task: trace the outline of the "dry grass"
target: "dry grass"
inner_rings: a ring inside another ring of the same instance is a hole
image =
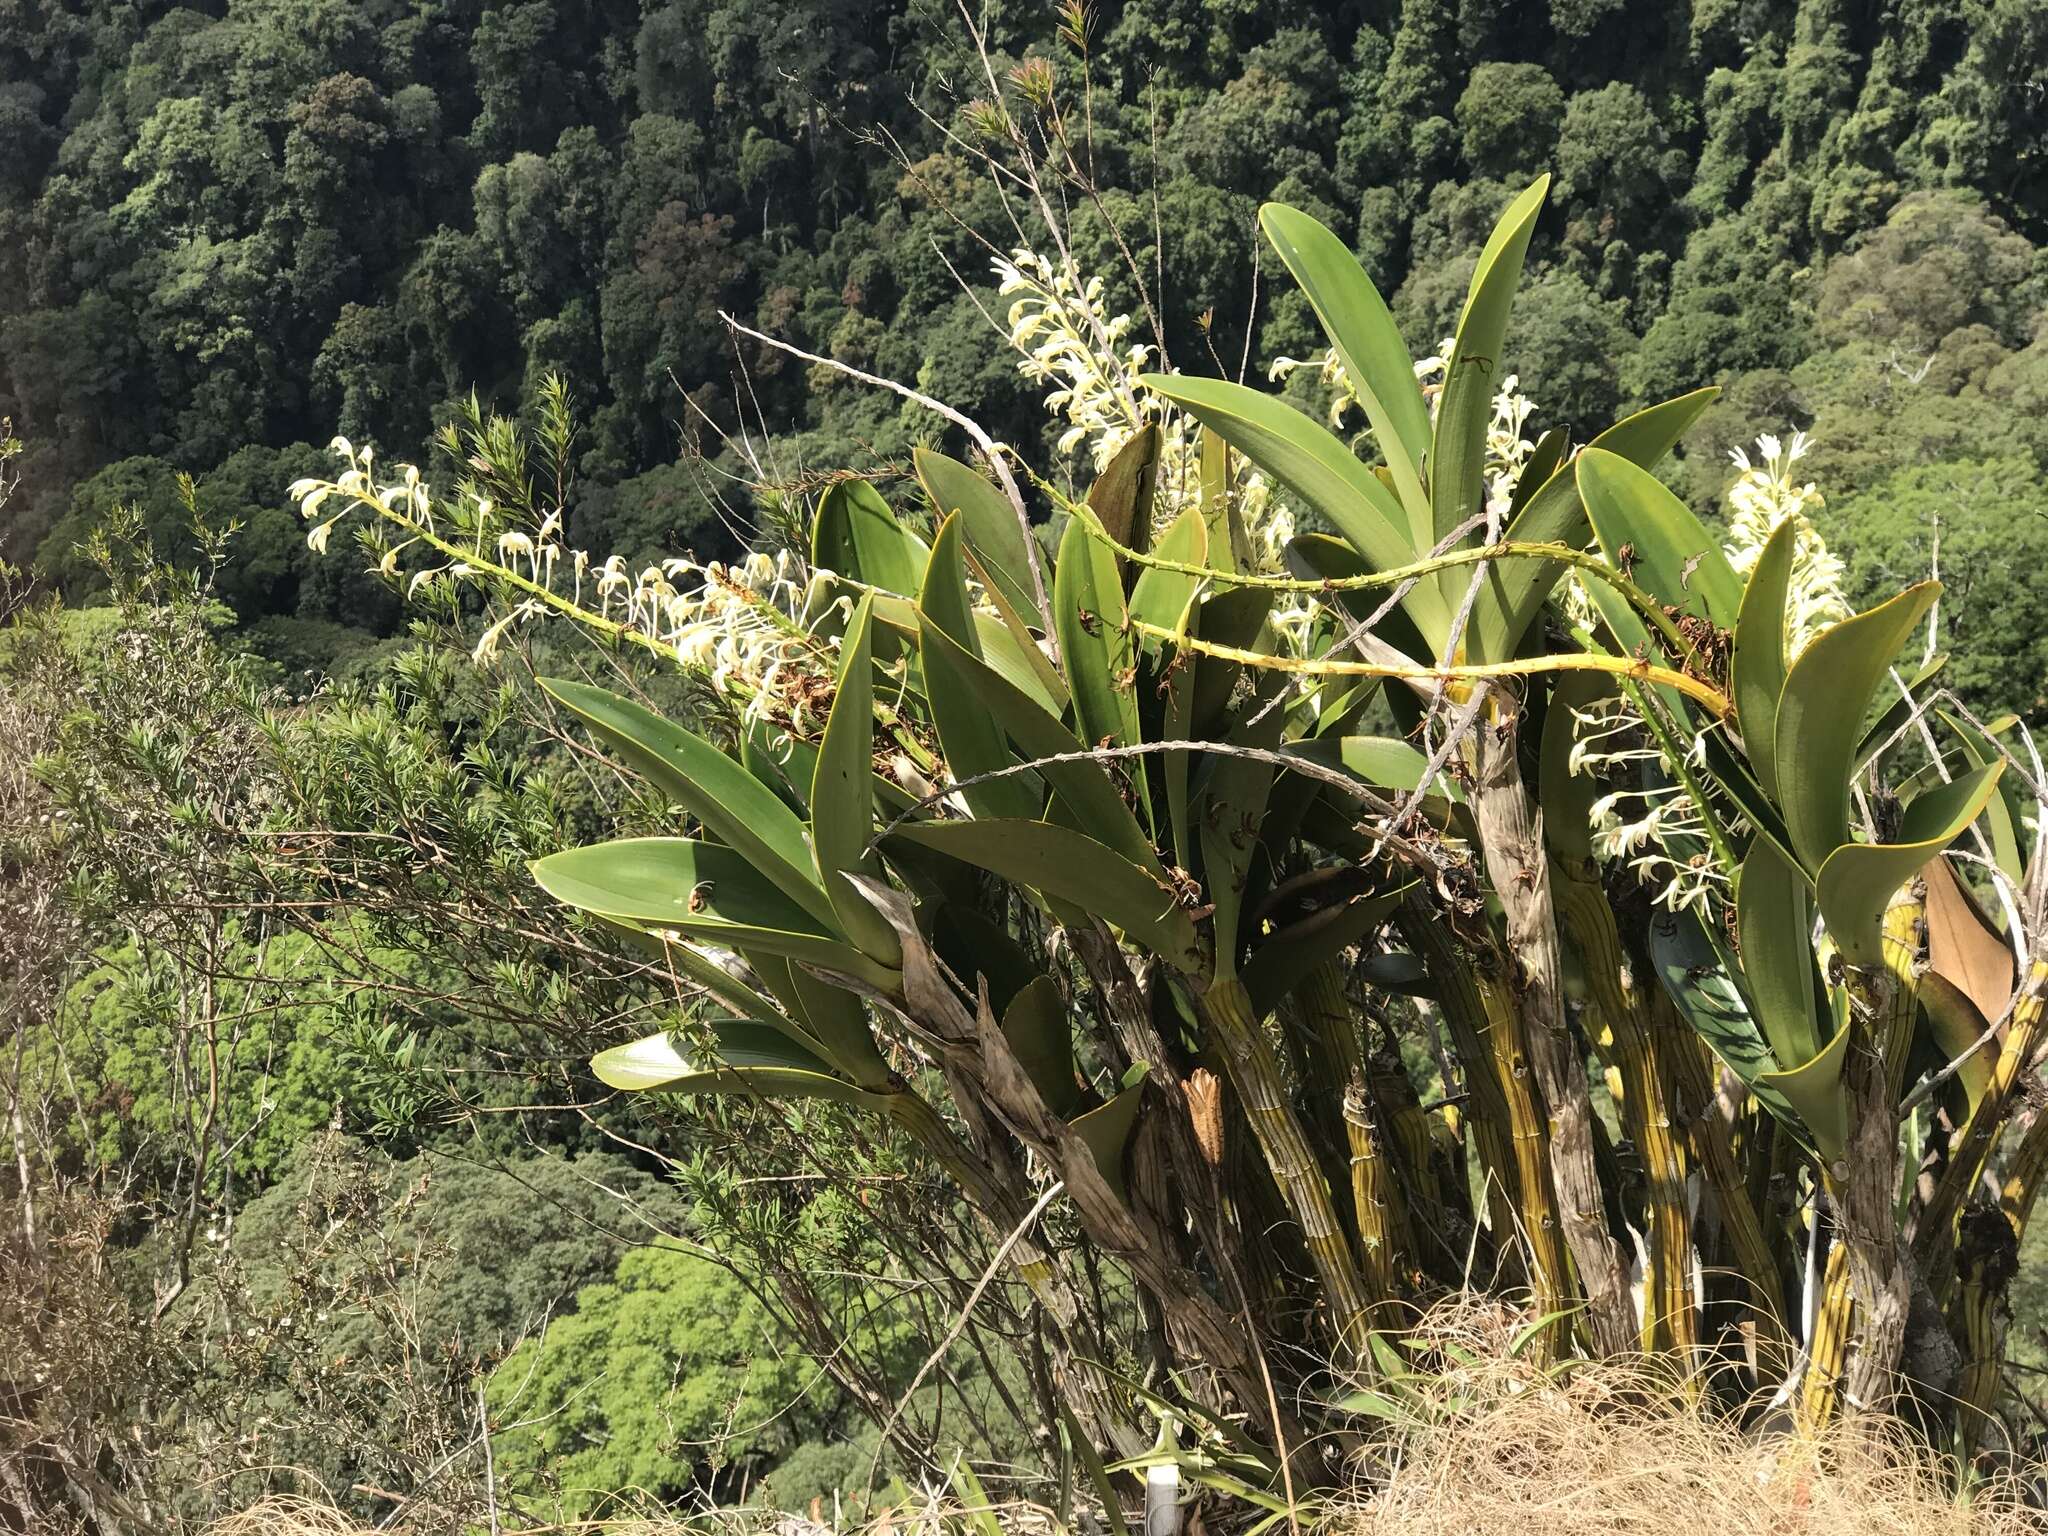
[[[2019,1478],[1979,1486],[1968,1503],[1957,1500],[1951,1466],[1906,1441],[1849,1427],[1819,1440],[1740,1427],[1645,1362],[1583,1362],[1546,1367],[1518,1342],[1525,1315],[1495,1303],[1468,1301],[1437,1308],[1416,1326],[1414,1375],[1373,1384],[1393,1406],[1355,1468],[1355,1491],[1303,1504],[1299,1525],[1313,1536],[2045,1536],[2048,1516],[2027,1505]],[[507,1521],[502,1536],[831,1536],[831,1523],[749,1509],[609,1520],[534,1532]],[[324,1503],[273,1497],[209,1528],[205,1536],[375,1536]],[[841,1528],[848,1536],[937,1536],[974,1528],[951,1499],[939,1493]],[[1217,1536],[1244,1528],[1264,1513],[1211,1500],[1203,1504],[1185,1529]],[[1058,1525],[1042,1507],[1019,1505],[992,1510],[1002,1529],[1017,1536],[1056,1536]]]
[[[1320,1511],[1316,1527],[1331,1536],[1807,1536],[2038,1536],[2048,1520],[2025,1504],[2017,1479],[1982,1486],[1967,1505],[1956,1499],[1951,1467],[1901,1440],[1848,1427],[1816,1440],[1784,1431],[1758,1433],[1701,1410],[1697,1398],[1642,1362],[1577,1362],[1547,1369],[1512,1347],[1521,1317],[1502,1308],[1467,1303],[1431,1314],[1421,1330],[1439,1346],[1403,1397],[1407,1406],[1362,1468],[1361,1483],[1375,1490]]]

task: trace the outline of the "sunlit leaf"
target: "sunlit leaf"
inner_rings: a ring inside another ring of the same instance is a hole
[[[906,824],[897,835],[994,873],[1026,891],[1040,891],[1098,915],[1180,968],[1199,972],[1204,961],[1193,922],[1171,889],[1146,871],[1085,834],[1051,823],[963,820]]]
[[[1428,497],[1418,472],[1431,448],[1431,423],[1413,370],[1413,361],[1383,298],[1345,243],[1312,216],[1282,204],[1268,203],[1260,211],[1260,223],[1275,249],[1308,298],[1360,401],[1391,473],[1397,495],[1407,515],[1410,545],[1421,550],[1433,545]]]
[[[761,873],[813,916],[827,923],[834,921],[831,904],[813,871],[811,851],[802,821],[776,794],[722,750],[631,700],[590,685],[563,679],[540,679],[542,688],[585,722],[630,765],[676,801],[717,838],[742,852]]]
[[[1479,257],[1458,326],[1438,410],[1429,467],[1433,517],[1432,537],[1412,541],[1415,556],[1442,540],[1482,507],[1485,493],[1486,437],[1494,399],[1507,372],[1503,350],[1512,302],[1520,280],[1526,251],[1550,181],[1546,174],[1518,195],[1498,221]]]
[[[1825,859],[1850,838],[1849,808],[1853,758],[1876,686],[1900,648],[1939,594],[1938,583],[1918,584],[1877,607],[1828,628],[1807,646],[1789,670],[1775,718],[1772,758],[1778,796],[1794,851],[1810,873],[1817,873]]]

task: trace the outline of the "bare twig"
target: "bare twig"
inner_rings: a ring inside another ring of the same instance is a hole
[[[1053,627],[1051,608],[1032,525],[1021,491],[998,445],[977,423],[953,407],[899,382],[869,373],[838,360],[809,352],[743,324],[723,309],[718,317],[732,330],[806,362],[832,369],[867,385],[887,390],[922,406],[958,426],[974,441],[989,463],[1015,513],[1023,536],[1036,601],[1045,625],[1049,644]]]

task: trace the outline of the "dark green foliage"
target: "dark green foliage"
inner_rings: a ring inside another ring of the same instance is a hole
[[[898,401],[724,336],[720,307],[800,345],[929,389],[1028,450],[1048,423],[947,264],[998,314],[980,234],[1003,247],[1014,238],[990,179],[938,135],[977,90],[981,69],[952,20],[902,5],[710,0],[416,9],[235,0],[216,8],[40,12],[0,44],[9,89],[0,103],[0,290],[19,297],[0,327],[0,406],[29,445],[8,542],[73,585],[83,523],[119,495],[167,525],[167,471],[235,466],[216,512],[249,522],[221,589],[245,621],[270,620],[259,641],[294,663],[346,638],[311,621],[388,633],[396,612],[342,567],[310,588],[274,510],[309,444],[338,430],[408,459],[472,384],[504,406],[553,369],[569,378],[585,419],[574,527],[601,553],[722,552],[732,535],[713,512],[724,430],[770,426],[809,464],[903,455],[936,427]],[[1828,9],[1410,0],[1328,11],[1281,0],[1144,0],[1097,14],[1089,54],[1087,167],[1102,203],[1069,189],[1078,258],[1134,313],[1143,309],[1105,212],[1144,274],[1170,365],[1236,358],[1250,322],[1255,363],[1310,341],[1298,301],[1266,283],[1251,315],[1255,203],[1272,197],[1344,229],[1418,348],[1449,333],[1477,245],[1508,184],[1548,167],[1558,184],[1533,246],[1514,366],[1543,379],[1545,413],[1589,429],[1617,409],[1749,370],[1795,370],[1819,344],[1941,352],[1925,383],[1959,376],[2021,404],[2041,390],[1997,366],[2032,334],[2040,293],[2043,23],[2022,0],[1986,0],[1959,14],[1908,6],[1850,23]],[[1043,56],[1079,119],[1081,66],[1039,9],[992,22],[996,66]],[[1788,420],[1720,410],[1730,442]],[[715,460],[708,471],[678,469],[679,428]],[[1570,348],[1593,360],[1565,379],[1549,368]]]

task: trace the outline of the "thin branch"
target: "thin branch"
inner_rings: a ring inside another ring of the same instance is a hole
[[[1016,515],[1023,538],[1035,596],[1050,643],[1052,612],[1030,517],[1023,496],[997,444],[978,424],[956,409],[928,395],[885,377],[871,374],[836,359],[812,353],[744,325],[727,311],[719,310],[719,317],[730,329],[801,360],[832,369],[865,384],[890,391],[934,412],[963,430],[981,448]]]

